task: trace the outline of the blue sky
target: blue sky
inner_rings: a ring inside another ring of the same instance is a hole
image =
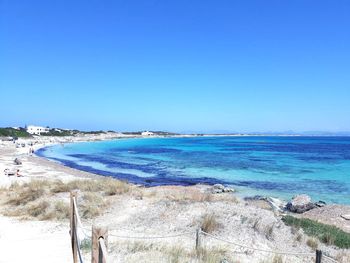
[[[0,0],[0,84],[1,94],[0,113],[0,126],[11,126],[34,124],[71,128],[88,129],[198,131],[214,131],[219,130],[249,132],[254,131],[313,130],[350,131],[350,1],[299,0],[281,1],[207,1],[201,0],[177,1],[101,1],[36,1]]]

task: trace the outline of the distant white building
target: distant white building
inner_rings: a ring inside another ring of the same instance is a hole
[[[155,134],[153,132],[145,131],[140,134],[143,136],[151,136]]]
[[[45,127],[30,125],[26,127],[26,129],[28,133],[35,135],[39,135],[43,133],[47,133],[49,132],[49,128]]]

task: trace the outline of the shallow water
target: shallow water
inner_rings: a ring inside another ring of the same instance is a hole
[[[68,166],[87,171],[114,177],[149,186],[170,184],[187,185],[202,183],[220,183],[232,185],[238,190],[240,195],[244,196],[257,194],[273,196],[287,200],[297,193],[307,193],[314,199],[334,203],[350,204],[350,137],[260,137],[207,137],[173,138],[122,139],[110,141],[81,143],[57,145],[39,150],[37,154],[53,160],[59,161]]]

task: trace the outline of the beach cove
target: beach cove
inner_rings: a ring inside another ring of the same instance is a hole
[[[321,200],[327,203],[344,204],[350,204],[350,137],[257,136],[195,136],[191,137],[174,137],[136,138],[97,142],[80,143],[65,145],[60,144],[52,147],[43,148],[37,151],[38,155],[61,163],[72,168],[107,176],[146,186],[207,184],[213,185],[218,183],[233,186],[242,198],[255,195],[270,196],[281,199],[288,200],[299,193],[305,193],[311,196],[316,201]]]
[[[194,230],[201,221],[209,215],[214,214],[217,225],[213,233],[238,242],[268,249],[281,250],[289,250],[291,246],[295,252],[312,252],[312,248],[307,245],[308,237],[301,232],[294,232],[281,221],[281,217],[265,202],[259,201],[245,201],[238,195],[230,193],[224,194],[210,194],[211,186],[203,184],[186,186],[160,185],[146,188],[141,186],[131,184],[126,191],[110,196],[101,195],[109,202],[99,215],[89,216],[83,219],[83,224],[89,227],[93,224],[106,225],[116,234],[123,235],[147,235],[154,236]],[[38,245],[44,246],[48,256],[52,256],[52,262],[68,262],[72,259],[69,244],[69,223],[64,219],[55,219],[45,220],[28,215],[10,216],[8,210],[15,208],[2,202],[2,213],[8,216],[1,216],[1,232],[0,243],[5,242],[12,236],[13,243],[18,241],[29,250],[35,250]],[[57,181],[67,183],[78,180],[83,181],[99,182],[105,178],[93,173],[75,169],[37,156],[29,156],[27,147],[17,148],[8,141],[1,144],[1,170],[13,166],[13,159],[20,157],[23,163],[19,168],[23,177],[2,178],[2,182],[25,184],[38,180],[49,181],[57,187]],[[146,242],[135,250],[135,241],[116,240],[110,240],[114,253],[112,253],[113,262],[133,262],[137,260],[143,262],[170,262],[172,256],[174,240],[166,240],[162,244]],[[350,213],[349,206],[331,205],[323,208],[315,209],[308,212],[302,216],[320,220],[325,223],[334,224],[349,232],[349,223],[339,215]],[[47,141],[43,141],[36,145],[36,149],[51,145],[64,149],[78,144],[67,144],[73,142],[96,140],[108,140],[112,138],[92,138],[73,138]],[[237,256],[238,262],[261,262],[262,259],[273,260],[273,256],[255,252]],[[334,258],[347,260],[348,249],[337,249],[319,242],[319,247],[325,250]],[[69,193],[56,193],[48,192],[46,196],[39,197],[38,200],[44,199],[69,203]],[[4,254],[5,262],[22,262],[27,259],[27,255],[12,254],[10,250]],[[193,247],[192,239],[186,237],[182,242],[182,248],[185,252]],[[230,248],[211,242],[215,249],[223,249],[227,258],[231,255]],[[168,248],[162,252],[146,248],[150,245]],[[80,190],[80,203],[84,204],[86,196],[85,190]],[[297,257],[290,262],[310,262],[310,260]],[[98,203],[101,197],[99,194],[94,197]],[[89,251],[85,251],[85,257],[89,259]],[[6,190],[2,190],[2,195],[7,196]],[[236,236],[237,231],[244,234]],[[48,242],[41,242],[45,237]],[[47,190],[53,186],[46,185]],[[15,232],[18,240],[13,237]],[[144,259],[149,256],[150,261]]]

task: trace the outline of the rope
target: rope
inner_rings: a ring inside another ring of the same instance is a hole
[[[251,250],[259,251],[264,252],[276,254],[293,255],[298,256],[302,255],[307,256],[312,256],[315,254],[311,253],[304,253],[290,252],[276,251],[261,249],[255,248],[240,244],[230,241],[220,238],[205,232],[201,230],[200,232],[214,239],[231,244],[244,248]]]
[[[163,236],[147,236],[122,236],[113,234],[109,234],[109,236],[117,237],[117,238],[134,239],[156,239],[171,238],[175,237],[184,236],[188,234],[195,234],[191,231],[187,231],[189,232],[184,232],[179,234]]]
[[[80,263],[83,263],[83,261],[81,253],[80,242],[76,242],[77,246],[77,249]],[[76,240],[78,241],[78,239],[76,230],[75,228],[74,235]]]
[[[99,238],[99,244],[102,251],[103,256],[106,262],[107,263],[109,262],[108,254],[104,239],[103,238]]]
[[[76,202],[75,198],[73,198],[73,202],[74,210],[76,215],[78,226],[82,231],[85,236],[86,237],[92,238],[90,236],[90,235],[85,232],[85,229],[82,224],[80,216],[78,211]]]
[[[335,263],[338,263],[338,261],[330,257],[323,254],[322,256],[328,260]]]

